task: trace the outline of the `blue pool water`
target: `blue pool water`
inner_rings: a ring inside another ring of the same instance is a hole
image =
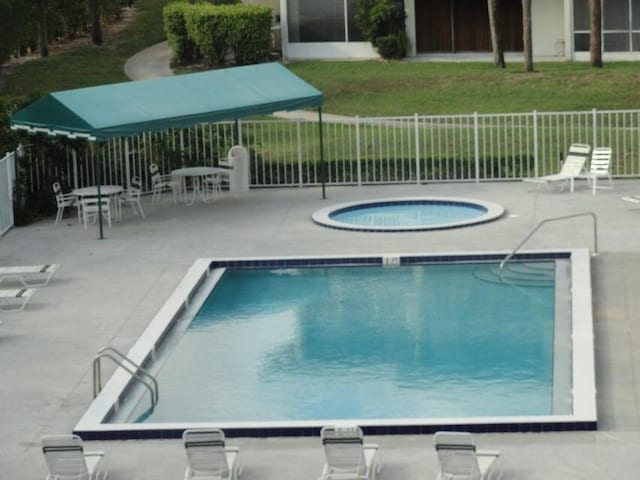
[[[459,198],[439,197],[406,197],[353,202],[325,207],[313,213],[312,218],[315,223],[335,229],[383,232],[406,232],[456,228],[485,223],[500,218],[504,213],[504,208],[492,202]]]
[[[553,390],[554,318],[553,263],[546,262],[547,279],[531,287],[490,281],[497,267],[493,264],[467,264],[388,267],[373,266],[260,270],[227,270],[195,318],[167,354],[157,377],[161,387],[160,402],[145,422],[259,422],[264,421],[542,415],[551,414]]]
[[[475,218],[487,213],[487,209],[481,206],[467,203],[415,202],[364,206],[355,208],[340,210],[330,215],[331,219],[336,221],[354,225],[384,227],[431,226],[459,222]]]

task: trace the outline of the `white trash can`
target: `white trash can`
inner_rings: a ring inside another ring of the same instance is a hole
[[[230,173],[229,186],[230,193],[244,193],[249,191],[249,152],[245,147],[237,145],[229,149],[228,158],[228,162],[232,169]]]

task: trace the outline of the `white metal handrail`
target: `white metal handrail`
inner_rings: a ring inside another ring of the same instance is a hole
[[[502,281],[503,277],[503,269],[505,265],[516,253],[533,235],[537,231],[545,224],[550,222],[563,220],[583,216],[591,216],[593,221],[594,245],[594,255],[598,255],[597,226],[597,218],[593,212],[583,212],[580,213],[557,217],[553,217],[542,220],[535,228],[531,230],[519,244],[500,262],[499,269],[499,276]]]
[[[102,388],[101,375],[101,358],[105,357],[113,360],[116,364],[124,369],[129,373],[149,390],[151,397],[152,407],[158,403],[159,399],[159,392],[158,383],[154,376],[142,367],[134,362],[124,354],[118,350],[112,347],[103,347],[94,358],[93,363],[93,389],[94,399],[99,394]],[[128,366],[127,363],[134,368],[133,369]]]

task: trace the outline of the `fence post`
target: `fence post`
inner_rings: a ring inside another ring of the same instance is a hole
[[[534,173],[535,177],[539,177],[539,170],[538,147],[538,133],[537,116],[537,112],[535,109],[533,112],[533,131],[534,153]]]
[[[77,153],[76,150],[72,148],[71,150],[72,154],[72,158],[73,178],[73,185],[74,189],[75,189],[79,188],[78,179]]]
[[[180,154],[180,167],[184,167],[185,163],[184,142],[184,134],[183,136],[184,130],[180,128],[179,132],[179,136]]]
[[[360,115],[356,115],[355,120],[356,144],[357,176],[357,185],[360,186],[362,185],[362,176],[361,153],[360,129],[359,116]]]
[[[480,162],[479,141],[479,132],[478,117],[478,113],[474,111],[474,139],[475,171],[476,183],[480,183]]]
[[[301,120],[297,118],[296,122],[297,138],[297,144],[298,166],[298,175],[299,187],[302,188],[303,186],[302,156],[301,133],[301,123],[300,125]]]
[[[241,119],[237,119],[236,125],[237,129],[237,133],[236,131],[237,136],[238,144],[242,146],[244,145],[244,143],[242,137],[242,121]]]
[[[415,144],[416,164],[416,183],[419,185],[421,182],[420,156],[419,135],[419,122],[418,115],[416,112],[414,115]]]
[[[130,154],[128,137],[123,137],[122,140],[124,143],[125,168],[125,172],[126,184],[128,190],[131,185],[130,159]]]
[[[597,135],[597,112],[596,108],[592,108],[592,129],[593,143],[593,147],[597,147],[598,146]]]

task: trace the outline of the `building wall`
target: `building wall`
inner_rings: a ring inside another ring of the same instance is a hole
[[[565,57],[570,55],[571,42],[569,33],[565,31],[565,6],[563,1],[553,0],[537,0],[532,3],[532,40],[534,61],[536,56],[543,56],[548,57],[552,56],[561,57]]]
[[[243,0],[243,3],[266,6],[271,7],[273,12],[274,17],[280,15],[280,0]]]

